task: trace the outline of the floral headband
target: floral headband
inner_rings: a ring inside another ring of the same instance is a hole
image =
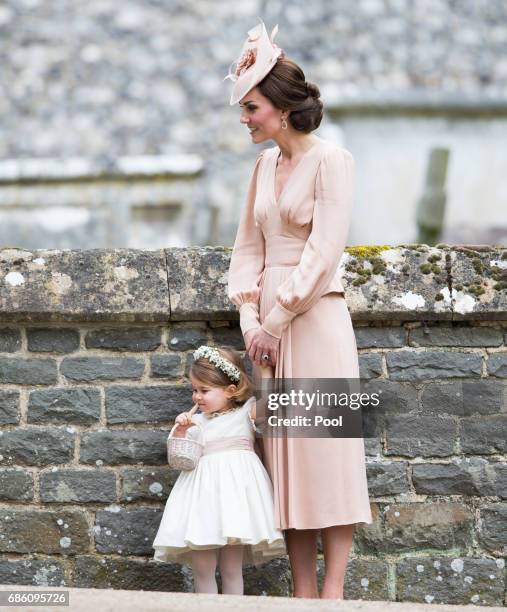
[[[239,382],[241,377],[241,372],[233,363],[221,356],[216,348],[203,345],[196,350],[193,354],[195,360],[202,358],[206,359],[216,367],[222,371],[234,382]]]
[[[269,37],[263,22],[259,17],[260,23],[248,31],[248,37],[244,44],[239,58],[230,65],[229,72],[223,80],[229,79],[234,82],[234,85],[230,100],[230,105],[234,105],[252,89],[269,73],[276,63],[277,59],[284,56],[283,50],[272,41],[278,32],[278,24],[273,29]]]

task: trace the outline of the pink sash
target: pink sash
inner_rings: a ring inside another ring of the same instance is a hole
[[[202,455],[231,450],[243,450],[254,451],[253,441],[249,438],[245,437],[229,437],[218,440],[207,442],[203,448]]]

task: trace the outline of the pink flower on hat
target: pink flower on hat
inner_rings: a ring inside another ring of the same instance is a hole
[[[238,61],[237,66],[235,72],[236,77],[238,77],[246,70],[256,62],[257,48],[251,48],[246,50]]]
[[[276,49],[280,49],[280,53],[279,58],[281,59],[285,57],[285,53],[284,53],[283,49],[273,42],[272,41],[272,46]]]

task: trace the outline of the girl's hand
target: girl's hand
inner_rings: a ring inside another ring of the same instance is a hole
[[[255,334],[252,339],[248,349],[248,354],[252,362],[260,366],[274,366],[276,363],[280,339],[270,335],[261,328],[254,330]],[[271,358],[267,361],[261,358],[266,354]]]
[[[192,418],[190,411],[186,412],[184,412],[180,414],[176,417],[175,422],[176,423],[181,427],[188,427],[192,425],[193,425]]]
[[[175,422],[178,426],[175,431],[175,437],[182,437],[188,428],[193,426],[195,424],[192,419],[193,415],[196,411],[198,407],[195,403],[191,410],[180,414],[176,417]]]

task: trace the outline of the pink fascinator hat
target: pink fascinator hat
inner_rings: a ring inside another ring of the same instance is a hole
[[[278,23],[273,29],[269,37],[263,22],[259,17],[260,23],[248,31],[248,37],[244,44],[239,58],[230,65],[229,72],[224,80],[231,79],[234,83],[229,105],[235,105],[270,72],[279,57],[283,57],[283,50],[272,42],[278,31]]]

